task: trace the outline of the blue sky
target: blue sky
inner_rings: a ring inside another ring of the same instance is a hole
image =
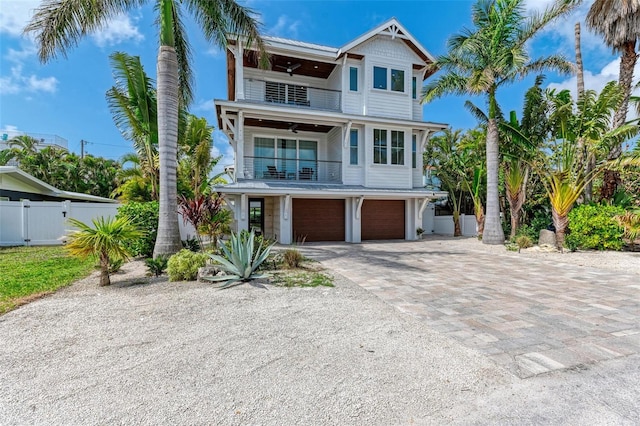
[[[21,31],[40,0],[0,0],[0,130],[55,134],[68,140],[69,150],[79,153],[81,138],[90,142],[86,149],[89,153],[116,159],[131,151],[131,144],[123,139],[115,127],[105,100],[105,93],[114,83],[108,59],[111,52],[120,51],[140,56],[148,74],[154,78],[158,40],[151,0],[147,6],[115,19],[100,31],[90,35],[65,57],[59,57],[46,64],[39,63],[33,41],[21,35]],[[343,45],[391,17],[395,17],[434,55],[445,53],[447,37],[470,25],[471,1],[462,0],[434,1],[358,1],[252,0],[243,2],[260,14],[263,33],[337,47]],[[188,35],[193,48],[193,64],[196,80],[195,100],[190,112],[207,118],[211,124],[216,124],[212,100],[226,97],[226,62],[224,52],[206,42],[197,27],[187,18]],[[587,88],[600,90],[608,80],[617,79],[618,69],[617,60],[596,35],[590,34],[583,24],[583,51]],[[587,1],[577,11],[540,34],[529,47],[532,57],[561,52],[573,61],[573,27],[575,22],[583,21],[591,1]],[[463,107],[466,98],[447,97],[424,107],[424,120],[447,123],[456,128],[475,127],[475,121]],[[533,81],[533,77],[504,89],[498,97],[504,111],[521,108],[523,94]],[[574,89],[576,78],[548,74],[545,86]],[[224,137],[216,137],[214,154],[225,154],[225,164],[231,161],[232,152]],[[541,9],[552,0],[528,0],[527,10]],[[474,101],[481,106],[482,99]]]

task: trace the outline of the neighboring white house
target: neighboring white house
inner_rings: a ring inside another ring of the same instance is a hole
[[[433,73],[429,67],[435,58],[395,19],[391,19],[340,48],[330,47],[274,37],[265,37],[271,63],[270,70],[260,70],[254,52],[248,51],[240,40],[230,39],[227,54],[228,82],[228,100],[214,100],[220,128],[227,134],[235,152],[232,183],[215,188],[225,194],[234,213],[236,229],[253,228],[285,245],[304,238],[308,241],[344,241],[357,243],[363,240],[396,239],[416,240],[416,229],[422,226],[422,215],[429,201],[447,195],[444,191],[424,189],[422,154],[427,139],[434,132],[444,129],[448,125],[421,121],[423,113],[420,98],[421,83]]]

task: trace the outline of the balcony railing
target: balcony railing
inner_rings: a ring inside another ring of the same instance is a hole
[[[342,163],[338,161],[328,161],[297,159],[288,159],[268,157],[244,157],[244,174],[246,179],[288,181],[297,181],[301,183],[342,183],[341,175]]]
[[[252,79],[244,79],[244,92],[246,100],[254,101],[264,103],[270,103],[280,104],[297,107],[337,111],[341,111],[341,92],[339,91],[292,84]]]

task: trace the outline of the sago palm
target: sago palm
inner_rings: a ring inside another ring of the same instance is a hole
[[[92,254],[98,258],[101,270],[100,285],[105,286],[110,285],[109,269],[110,261],[128,259],[130,255],[124,243],[129,240],[139,238],[142,234],[125,218],[99,217],[93,220],[93,227],[73,218],[69,219],[69,223],[78,229],[73,231],[67,236],[68,242],[65,248],[74,256],[86,257]]]
[[[229,32],[243,38],[247,46],[256,45],[263,67],[267,58],[264,44],[258,33],[258,23],[250,9],[240,6],[233,0],[154,0],[160,39],[157,61],[157,84],[160,173],[159,191],[160,211],[158,233],[153,257],[172,254],[181,249],[177,210],[177,181],[176,177],[178,128],[180,105],[187,106],[193,99],[193,76],[190,66],[191,54],[182,18],[185,11],[190,13],[203,32],[205,39],[224,48]],[[122,13],[126,13],[145,4],[151,0],[104,0],[98,1],[58,0],[43,0],[24,31],[35,36],[40,61],[46,62],[60,54],[65,55],[69,49],[77,45],[84,36],[107,25],[110,19]]]
[[[448,54],[438,57],[433,68],[443,70],[444,74],[425,87],[423,91],[423,102],[428,102],[448,94],[463,95],[485,95],[489,111],[488,118],[486,152],[487,170],[487,201],[483,242],[489,244],[503,244],[504,238],[500,217],[498,185],[499,151],[499,137],[497,120],[498,108],[496,97],[498,89],[529,74],[547,70],[569,73],[574,67],[561,56],[556,55],[535,59],[530,58],[525,44],[549,23],[574,7],[576,2],[568,0],[560,0],[542,13],[528,17],[524,15],[525,0],[479,0],[473,7],[472,18],[474,29],[466,29],[448,39]]]

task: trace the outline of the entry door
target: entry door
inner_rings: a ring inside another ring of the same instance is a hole
[[[264,198],[249,198],[249,230],[254,229],[256,235],[264,235]]]

